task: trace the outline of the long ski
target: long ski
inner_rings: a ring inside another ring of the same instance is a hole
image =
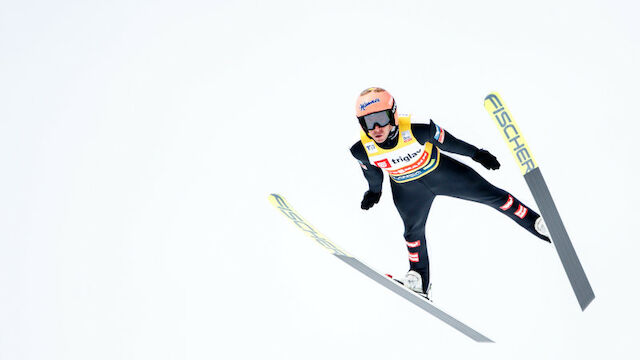
[[[549,231],[552,240],[582,310],[584,311],[595,297],[594,293],[580,262],[562,221],[542,174],[516,122],[500,96],[494,92],[485,97],[484,104],[486,110],[494,120],[520,168],[523,175],[540,210]]]
[[[401,285],[395,281],[375,270],[346,252],[319,232],[298,213],[289,204],[281,195],[276,194],[272,194],[268,197],[271,204],[296,225],[301,230],[323,247],[345,263],[352,267],[371,279],[434,316],[470,338],[478,342],[493,342],[493,341],[454,318],[432,304],[426,299]]]

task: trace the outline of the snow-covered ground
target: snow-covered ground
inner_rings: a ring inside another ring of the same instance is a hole
[[[640,92],[638,2],[628,1],[360,1],[184,1],[13,1],[0,4],[0,359],[377,359],[425,357],[436,359],[628,359],[640,357],[638,294],[638,176],[635,139],[638,128]],[[382,271],[402,275],[408,268],[401,221],[392,203],[387,179],[381,202],[367,213],[358,208],[366,183],[348,149],[359,137],[353,104],[361,89],[378,85],[394,93],[400,112],[412,113],[417,123],[432,119],[459,138],[495,153],[503,167],[491,173],[469,159],[458,157],[492,182],[535,206],[528,189],[499,133],[483,108],[483,98],[489,91],[499,91],[515,116],[541,168],[597,297],[585,312],[581,312],[554,249],[488,207],[450,198],[436,199],[427,225],[435,302],[472,327],[495,340],[497,344],[477,344],[343,264],[305,237],[270,206],[267,194],[279,191],[316,227],[347,250]]]

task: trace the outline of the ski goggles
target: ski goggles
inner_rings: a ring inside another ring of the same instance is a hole
[[[370,131],[374,129],[376,124],[381,127],[383,127],[391,123],[394,116],[391,110],[385,110],[359,117],[358,118],[362,127]]]

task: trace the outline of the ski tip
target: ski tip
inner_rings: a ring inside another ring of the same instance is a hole
[[[488,100],[494,99],[496,98],[500,99],[501,98],[498,92],[496,91],[492,91],[488,93],[489,94],[485,96],[484,101],[486,102]]]
[[[286,200],[280,195],[276,193],[271,193],[268,197],[269,202],[276,207],[280,207],[285,206],[283,207],[289,208],[289,207]]]

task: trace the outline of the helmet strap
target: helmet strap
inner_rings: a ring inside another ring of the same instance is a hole
[[[398,141],[399,128],[397,125],[393,125],[389,134],[386,140],[382,143],[377,145],[382,148],[387,150],[393,148],[397,145]]]

